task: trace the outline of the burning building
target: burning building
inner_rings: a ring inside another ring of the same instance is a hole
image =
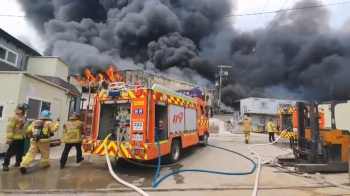
[[[206,101],[208,105],[213,106],[217,106],[218,100],[214,96],[214,90],[203,87],[174,79],[141,70],[121,70],[123,71],[115,70],[112,65],[109,69],[104,72],[99,72],[93,73],[88,69],[85,70],[83,74],[77,75],[71,75],[70,77],[76,80],[70,80],[71,83],[79,87],[79,88],[83,94],[83,98],[88,99],[89,85],[91,82],[91,93],[95,93],[97,89],[101,82],[105,89],[108,85],[108,84],[112,82],[124,82],[127,84],[134,84],[140,81],[144,82],[147,84],[149,80],[151,84],[157,84],[184,94],[189,95],[196,94],[196,96],[201,97]],[[88,102],[82,104],[82,108],[85,109]]]

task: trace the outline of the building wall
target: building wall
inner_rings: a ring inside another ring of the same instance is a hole
[[[31,74],[36,75],[55,76],[56,67],[57,63],[57,59],[55,58],[36,58],[30,57],[28,60],[27,71]]]
[[[64,61],[57,57],[29,57],[28,62],[27,71],[32,74],[38,75],[51,76],[58,77],[66,81],[67,81],[67,79],[69,67]]]
[[[7,42],[7,41],[0,37],[0,47],[1,47],[14,53],[18,55],[17,56],[16,63],[11,63],[5,60],[1,59],[0,60],[12,65],[18,68],[21,68],[21,62],[22,64],[22,70],[24,67],[24,61],[25,63],[24,56],[26,55],[25,51],[24,51],[19,48],[17,48],[14,44],[10,43]]]
[[[7,125],[7,121],[10,115],[12,115],[18,103],[19,99],[19,87],[21,82],[20,77],[21,79],[20,74],[16,73],[9,73],[3,74],[5,73],[0,73],[0,83],[3,84],[9,84],[8,87],[4,87],[1,89],[0,98],[0,106],[2,111],[0,114],[0,126],[1,130],[0,135],[0,153],[2,153],[2,148],[1,144],[5,144],[5,129]]]
[[[254,98],[247,98],[245,99],[241,99],[240,102],[240,108],[241,112],[246,113],[255,113],[259,114],[276,115],[278,114],[278,110],[281,104],[289,104],[294,105],[298,101],[294,100],[288,100],[274,99]]]
[[[71,97],[66,95],[66,91],[62,89],[33,78],[27,76],[23,76],[21,83],[21,89],[19,95],[19,102],[23,102],[27,103],[31,106],[34,107],[30,100],[37,100],[41,102],[46,102],[50,103],[50,110],[52,114],[51,118],[56,122],[57,118],[60,118],[61,125],[58,131],[53,138],[58,139],[62,138],[63,129],[62,128],[64,123],[67,122],[69,110],[69,104]],[[27,119],[30,121],[34,120],[35,115],[29,116],[33,112],[28,111],[27,115]],[[37,116],[39,116],[40,110],[37,111]],[[43,106],[39,106],[40,108]]]

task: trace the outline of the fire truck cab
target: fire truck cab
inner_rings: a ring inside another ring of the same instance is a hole
[[[199,144],[205,147],[208,143],[209,132],[208,134],[209,124],[208,113],[212,113],[211,109],[206,106],[204,101],[197,97],[190,97],[156,84],[149,88],[142,81],[132,85],[121,82],[115,82],[109,84],[107,89],[99,90],[95,95],[92,102],[88,105],[85,119],[86,125],[85,138],[83,141],[83,152],[104,155],[105,151],[103,141],[109,134],[112,134],[108,142],[108,152],[110,156],[116,156],[128,159],[143,160],[149,160],[158,158],[158,139],[162,156],[166,156],[166,163],[174,163],[179,161],[182,149],[191,146]],[[99,88],[103,88],[101,84]]]
[[[294,105],[289,107],[281,107],[279,110],[279,116],[278,120],[279,132],[280,132],[287,129],[287,133],[286,131],[282,136],[282,138],[292,138],[296,139],[298,134],[297,129],[299,125],[298,124],[298,116],[297,109]],[[324,128],[325,122],[323,109],[319,109],[319,126],[320,128]],[[306,120],[310,121],[310,111],[307,111],[308,115]]]

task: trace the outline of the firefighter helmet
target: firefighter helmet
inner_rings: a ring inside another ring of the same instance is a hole
[[[81,115],[77,112],[72,112],[71,117],[79,117]]]
[[[16,109],[24,111],[25,110],[29,109],[29,105],[26,103],[20,103],[22,104],[18,104],[16,108]]]

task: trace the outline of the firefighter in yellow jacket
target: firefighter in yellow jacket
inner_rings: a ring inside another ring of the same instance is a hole
[[[64,125],[64,136],[63,141],[65,145],[60,161],[60,168],[62,169],[64,168],[67,161],[68,155],[72,147],[76,147],[76,163],[79,163],[85,159],[82,156],[82,151],[81,147],[82,143],[82,137],[84,130],[85,123],[77,119],[79,119],[79,113],[75,112],[73,112],[70,117],[69,121],[65,124]]]
[[[273,122],[272,117],[267,124],[267,128],[269,136],[269,141],[270,143],[275,142],[275,137],[274,137],[276,126]]]
[[[53,123],[50,117],[51,116],[51,112],[47,110],[43,110],[40,115],[39,118],[32,122],[30,126],[27,129],[27,134],[31,135],[32,139],[31,140],[29,149],[23,160],[20,165],[20,172],[25,175],[26,169],[33,161],[39,150],[40,150],[41,156],[40,164],[40,168],[45,168],[50,166],[49,160],[50,150],[50,137],[53,133],[57,131],[59,127],[59,117],[56,123]]]
[[[15,166],[18,167],[22,161],[23,154],[24,148],[26,131],[25,129],[25,125],[27,121],[25,117],[26,112],[29,108],[28,104],[24,103],[20,104],[18,104],[14,112],[15,114],[9,117],[7,124],[6,142],[9,146],[5,155],[4,160],[3,167],[3,171],[9,171],[9,166],[11,157],[16,154],[16,161]]]
[[[244,116],[242,122],[241,120],[243,130],[245,137],[245,143],[248,144],[250,139],[250,135],[252,123],[250,119],[245,115]]]

